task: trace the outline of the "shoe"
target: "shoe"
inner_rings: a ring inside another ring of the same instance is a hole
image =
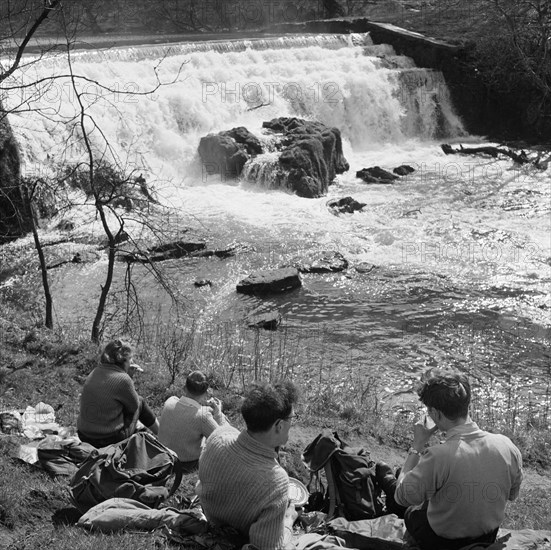
[[[406,530],[404,534],[403,539],[404,550],[420,550],[418,545],[416,541],[407,530]]]
[[[375,468],[375,477],[379,480],[380,480],[384,479],[387,475],[391,475],[394,476],[391,467],[387,464],[383,462],[377,462]]]
[[[383,491],[385,495],[385,504],[387,512],[396,514],[399,518],[403,518],[407,508],[399,505],[394,501],[394,494],[397,483],[397,479],[390,466],[383,462],[381,462],[376,464],[375,471],[375,477],[380,487]]]
[[[396,485],[396,478],[390,466],[383,462],[378,462],[375,467],[375,477],[380,486],[385,493],[393,493]]]

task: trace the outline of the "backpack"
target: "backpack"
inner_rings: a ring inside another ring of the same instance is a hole
[[[375,477],[374,462],[369,459],[369,453],[363,449],[352,448],[340,439],[336,431],[331,435],[320,434],[303,450],[302,459],[313,476],[319,476],[319,471],[324,467],[328,486],[324,501],[329,501],[328,519],[341,515],[349,521],[377,518],[383,514],[383,506],[380,497],[381,492]]]
[[[139,432],[121,442],[93,451],[87,459],[82,463],[70,482],[70,493],[74,504],[81,512],[85,512],[97,504],[114,497],[129,498],[136,500],[155,508],[165,499],[173,495],[182,480],[182,468],[176,454],[158,441],[151,433]],[[170,492],[165,486],[173,474],[175,476]]]

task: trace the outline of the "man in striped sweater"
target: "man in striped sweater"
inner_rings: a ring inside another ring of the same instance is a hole
[[[243,547],[252,550],[285,550],[293,548],[292,527],[297,515],[294,505],[289,500],[289,477],[278,461],[277,449],[287,442],[292,419],[296,417],[293,409],[298,399],[298,390],[291,381],[273,385],[264,384],[254,386],[244,399],[241,410],[247,428],[241,432],[230,426],[222,426],[213,432],[208,439],[199,461],[199,481],[196,490],[209,523],[216,525],[230,525],[249,538],[249,544]]]

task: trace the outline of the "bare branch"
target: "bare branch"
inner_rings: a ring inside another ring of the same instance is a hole
[[[0,82],[3,81],[14,73],[18,68],[22,57],[30,41],[40,26],[49,16],[52,11],[57,8],[57,6],[61,4],[61,0],[45,0],[45,6],[41,13],[35,21],[23,39],[23,41],[18,45],[14,61],[10,67],[0,75]]]

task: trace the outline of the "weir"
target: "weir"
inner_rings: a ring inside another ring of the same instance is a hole
[[[78,76],[75,90],[68,76],[67,60],[61,57],[38,61],[25,71],[25,82],[39,81],[39,85],[17,90],[7,99],[10,107],[20,106],[42,113],[42,118],[24,113],[12,116],[12,123],[23,145],[24,170],[34,171],[37,165],[47,165],[55,161],[78,162],[83,152],[75,122],[80,114],[75,92],[79,92],[87,113],[90,135],[98,153],[145,172],[150,180],[169,180],[178,185],[185,185],[186,175],[198,173],[196,150],[200,138],[206,134],[242,125],[261,136],[262,122],[280,116],[295,116],[318,121],[340,129],[344,139],[355,151],[413,138],[424,140],[463,135],[462,126],[451,105],[445,82],[438,71],[417,68],[409,57],[396,55],[391,46],[373,44],[368,33],[351,33],[275,37],[259,39],[146,46],[72,53],[71,58],[73,72]],[[260,170],[251,168],[248,176]]]

